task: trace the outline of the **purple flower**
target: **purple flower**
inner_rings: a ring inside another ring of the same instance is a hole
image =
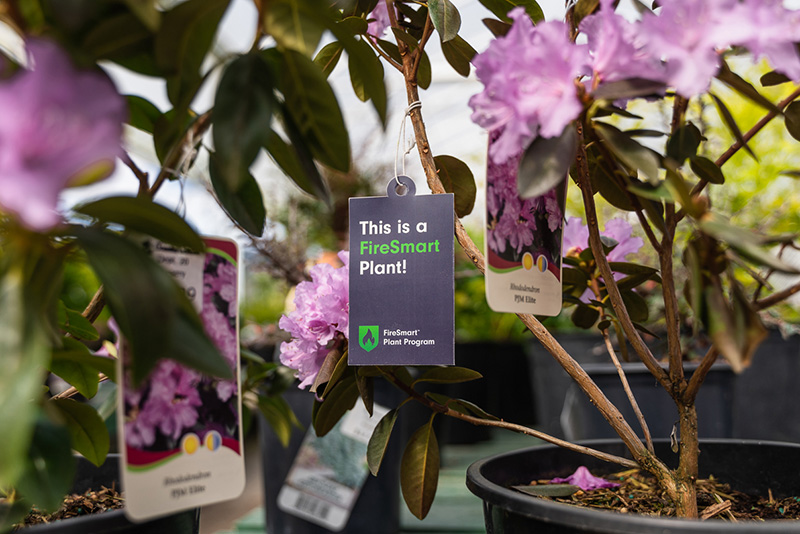
[[[367,19],[370,20],[368,27],[368,33],[376,37],[381,37],[389,27],[391,23],[388,11],[388,7],[385,0],[379,0],[376,6],[368,16]]]
[[[580,466],[573,474],[565,478],[553,478],[549,483],[558,484],[571,484],[579,487],[585,491],[607,488],[615,488],[620,486],[620,485],[592,475],[588,469],[584,466]]]
[[[566,222],[563,233],[563,255],[577,256],[583,249],[587,248],[589,235],[588,227],[582,223],[582,219],[575,217],[570,217]]]
[[[122,124],[126,117],[126,105],[108,78],[99,71],[79,71],[74,69],[65,53],[52,42],[31,39],[27,44],[31,57],[31,69],[21,72],[0,86],[0,207],[16,215],[22,224],[35,231],[46,231],[58,224],[61,219],[56,210],[58,195],[62,189],[110,174],[114,167],[116,157],[122,154],[121,147]]]
[[[492,41],[487,50],[473,59],[478,79],[485,85],[484,91],[470,98],[469,106],[473,109],[472,120],[491,132],[502,129],[502,133],[490,149],[490,156],[495,163],[502,163],[522,151],[534,136],[552,137],[560,135],[566,126],[580,114],[582,106],[576,94],[575,81],[579,75],[586,74],[588,58],[586,46],[570,42],[567,25],[562,22],[546,22],[534,27],[524,8],[518,7],[508,12],[514,23],[506,35]]]
[[[348,338],[349,320],[349,282],[348,275],[349,253],[344,251],[339,253],[339,257],[343,263],[343,267],[336,268],[324,263],[313,266],[309,271],[312,281],[298,283],[294,298],[295,310],[281,317],[278,326],[292,335],[292,341],[282,343],[280,359],[283,364],[297,371],[297,375],[301,382],[298,387],[304,388],[313,382],[337,335],[341,334]]]
[[[611,82],[629,78],[642,78],[660,81],[665,79],[665,70],[658,58],[644,50],[642,40],[638,34],[638,26],[628,21],[614,12],[613,0],[602,0],[600,12],[585,18],[581,23],[580,30],[587,35],[593,75],[593,86],[603,82]]]

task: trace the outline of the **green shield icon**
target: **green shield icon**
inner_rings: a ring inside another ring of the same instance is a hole
[[[378,346],[379,338],[379,325],[363,325],[359,327],[359,344],[365,351],[369,352]]]

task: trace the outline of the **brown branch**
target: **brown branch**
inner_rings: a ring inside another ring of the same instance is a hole
[[[141,170],[130,157],[126,151],[121,158],[123,162],[133,173],[139,182],[139,186],[138,195],[144,195],[148,190],[149,185],[148,181],[149,177],[148,173]]]
[[[638,403],[631,389],[625,373],[616,355],[608,335],[607,329],[603,329],[601,332],[609,355],[617,371],[624,390],[643,432],[644,439],[648,449],[651,453],[655,454],[651,434],[649,428]]]
[[[779,303],[797,293],[800,292],[800,281],[794,285],[777,292],[754,303],[754,308],[758,311],[765,309]]]
[[[705,379],[712,366],[717,360],[719,353],[716,347],[711,346],[692,375],[687,386],[683,392],[683,402],[688,404],[694,401],[701,385]]]
[[[674,239],[676,224],[675,205],[671,203],[666,203],[665,210],[665,218],[666,228],[662,240],[662,252],[659,256],[661,270],[663,299],[665,308],[664,313],[667,330],[667,345],[669,364],[669,373],[673,388],[669,393],[677,400],[678,391],[675,387],[684,381],[683,362],[680,335],[680,313],[675,285],[672,251],[674,247]]]
[[[432,21],[428,12],[423,30],[423,33],[419,42],[419,46],[413,51],[414,62],[412,67],[413,79],[416,80],[417,75],[422,57],[424,53],[424,48],[433,31]]]
[[[402,65],[399,64],[380,47],[372,36],[366,36],[368,37],[367,41],[377,53],[383,57],[386,61],[388,63],[397,70],[402,73]]]

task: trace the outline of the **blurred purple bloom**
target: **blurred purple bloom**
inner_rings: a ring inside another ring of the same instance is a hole
[[[368,25],[368,33],[376,37],[381,37],[390,26],[391,22],[389,17],[388,8],[385,0],[379,0],[376,6],[368,16],[367,19],[371,20]]]
[[[348,275],[349,253],[344,251],[339,253],[339,257],[344,267],[336,268],[324,263],[316,265],[310,269],[311,281],[299,283],[295,291],[295,310],[281,317],[278,326],[291,334],[293,340],[281,344],[281,363],[296,370],[301,389],[312,384],[326,356],[330,350],[329,344],[339,332],[348,338],[349,304],[349,282]]]
[[[52,42],[31,39],[27,44],[31,59],[32,70],[23,71],[0,85],[0,206],[17,216],[22,224],[35,231],[45,231],[57,225],[61,219],[56,210],[60,190],[92,177],[107,176],[113,169],[116,157],[121,155],[122,124],[127,114],[125,102],[105,75],[98,71],[78,71],[73,68],[67,55]]]
[[[553,478],[549,483],[558,484],[571,484],[579,487],[585,491],[607,488],[615,488],[620,486],[620,485],[592,475],[588,469],[584,466],[580,466],[573,474],[565,478]]]
[[[665,77],[665,69],[659,59],[643,49],[643,40],[639,38],[637,26],[614,12],[613,0],[601,0],[601,11],[586,18],[581,22],[580,29],[587,36],[593,74],[593,86],[599,83],[617,81],[629,78],[641,78],[659,81],[663,81]]]
[[[566,222],[563,233],[563,256],[569,255],[576,256],[584,249],[588,247],[588,242],[589,234],[588,227],[582,223],[582,219],[575,217],[569,217]]]
[[[585,45],[574,45],[569,38],[567,26],[562,22],[546,22],[534,27],[524,8],[518,7],[508,12],[514,23],[506,35],[492,41],[487,50],[473,59],[478,79],[485,85],[484,91],[470,98],[469,106],[473,109],[472,120],[491,132],[502,129],[502,133],[490,149],[490,156],[495,163],[501,163],[521,152],[534,136],[552,137],[560,135],[566,126],[580,114],[582,106],[576,94],[575,79],[587,72],[588,53]]]

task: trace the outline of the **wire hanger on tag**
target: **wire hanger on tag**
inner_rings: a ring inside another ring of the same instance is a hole
[[[406,187],[399,181],[398,164],[398,159],[401,159],[402,171],[402,175],[405,175],[405,159],[414,147],[416,143],[413,140],[410,146],[406,148],[405,143],[406,119],[414,109],[420,109],[422,105],[421,101],[418,100],[411,103],[407,108],[402,118],[401,123],[396,150],[395,161],[395,178],[398,188]],[[400,148],[401,142],[402,140],[404,150],[402,156],[400,154]]]

